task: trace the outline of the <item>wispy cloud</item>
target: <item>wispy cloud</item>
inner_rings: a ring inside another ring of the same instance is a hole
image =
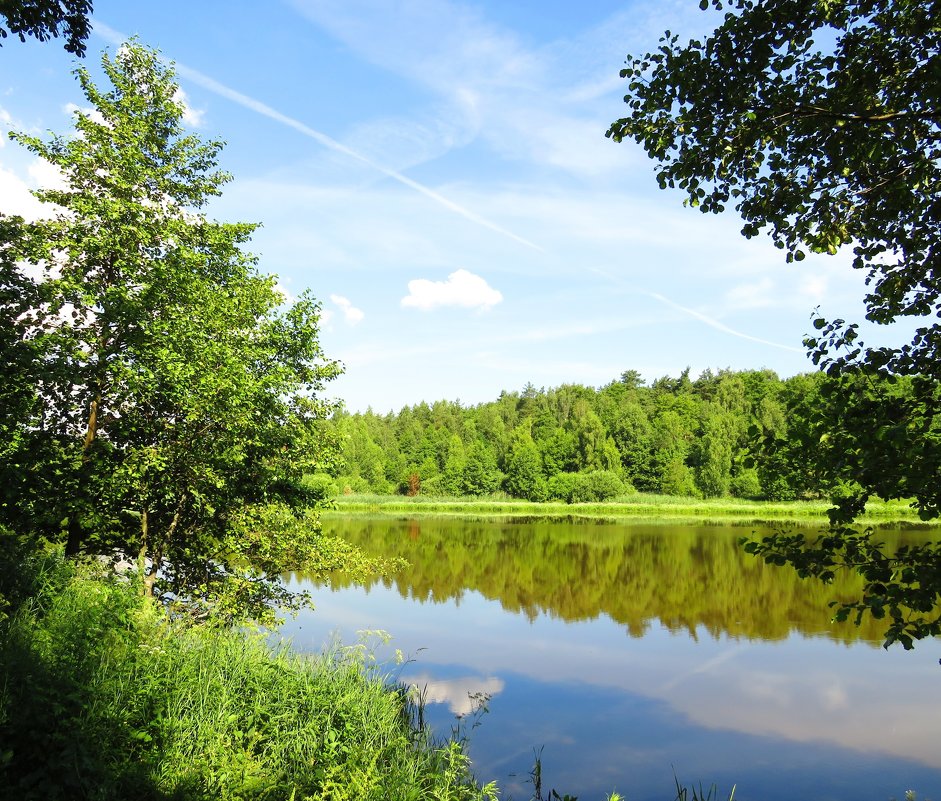
[[[800,288],[801,294],[810,299],[811,302],[818,303],[822,302],[826,296],[829,285],[828,277],[823,275],[806,275],[801,283]]]
[[[586,105],[624,84],[618,77],[618,65],[637,21],[625,13],[573,40],[569,36],[547,46],[534,46],[509,29],[486,19],[478,6],[449,0],[416,0],[405,4],[391,0],[369,0],[368,4],[346,0],[293,0],[293,5],[305,17],[345,45],[359,57],[401,77],[437,97],[436,105],[445,107],[448,121],[461,114],[464,127],[501,158],[562,170],[583,177],[606,178],[637,162],[637,153],[630,147],[615,145],[603,136],[612,115]],[[454,97],[464,98],[464,104],[454,104]]]
[[[735,337],[795,353],[804,353],[803,349],[762,338],[735,329],[704,313],[680,304],[658,292],[650,291],[629,285],[630,291],[653,299],[685,315],[697,320],[714,329]],[[600,269],[591,269],[593,273],[604,277],[617,284],[626,285],[623,280]]]
[[[447,281],[432,281],[425,279],[416,279],[408,282],[409,294],[400,301],[402,306],[428,310],[443,306],[453,306],[467,308],[488,309],[504,300],[501,292],[494,289],[481,277],[463,269],[459,269],[449,275]]]
[[[331,137],[290,116],[279,111],[261,101],[240,92],[203,73],[174,61],[176,73],[213,93],[288,127],[317,142],[322,146],[367,166],[379,173],[416,191],[440,205],[474,223],[511,239],[529,248],[542,250],[537,244],[502,227],[419,182],[399,172],[374,161]],[[125,37],[97,19],[94,24],[94,31],[113,43],[125,41]]]
[[[758,281],[739,285],[734,287],[726,293],[726,301],[731,308],[740,309],[746,309],[763,308],[775,305],[777,301],[775,297],[775,283],[769,276]]]

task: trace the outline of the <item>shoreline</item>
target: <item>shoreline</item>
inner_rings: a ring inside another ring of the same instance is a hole
[[[641,523],[676,523],[687,522],[743,525],[784,522],[807,526],[828,525],[826,510],[831,506],[825,501],[751,501],[736,499],[700,499],[638,494],[617,501],[589,503],[539,502],[501,498],[465,498],[418,496],[352,494],[335,498],[331,506],[320,510],[324,518],[339,516],[449,516],[491,518],[517,518],[522,517],[620,520]],[[865,512],[856,522],[858,526],[920,528],[927,529],[939,527],[941,520],[925,521],[904,501],[870,501]]]

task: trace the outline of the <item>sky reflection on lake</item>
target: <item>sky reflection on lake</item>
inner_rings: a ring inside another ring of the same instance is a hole
[[[691,632],[652,623],[642,636],[630,636],[625,627],[603,614],[591,620],[569,622],[548,613],[533,615],[510,611],[470,589],[447,601],[423,602],[402,595],[401,587],[376,584],[369,588],[315,589],[316,610],[287,623],[284,632],[300,650],[319,650],[335,631],[344,643],[354,642],[360,629],[383,629],[394,635],[385,653],[398,649],[414,660],[397,669],[401,680],[426,688],[427,716],[436,730],[448,732],[457,715],[470,712],[469,692],[489,694],[488,711],[471,735],[471,753],[480,779],[497,778],[506,795],[526,801],[532,788],[526,784],[535,749],[542,748],[546,784],[589,801],[617,789],[633,800],[673,798],[673,772],[684,782],[717,783],[725,793],[737,782],[736,799],[901,799],[906,789],[917,789],[920,798],[941,798],[941,641],[921,642],[912,654],[860,641],[846,646],[820,634],[793,633],[774,642],[712,633],[701,627]]]

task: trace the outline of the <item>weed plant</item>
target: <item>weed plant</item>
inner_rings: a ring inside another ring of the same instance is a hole
[[[413,723],[409,697],[373,667],[361,648],[340,648],[312,658],[267,645],[263,634],[170,622],[128,582],[75,570],[61,560],[39,564],[39,591],[19,604],[0,625],[0,798],[51,801],[61,799],[197,801],[345,799],[471,801],[497,798],[493,784],[482,788],[473,778],[462,742],[435,742]]]

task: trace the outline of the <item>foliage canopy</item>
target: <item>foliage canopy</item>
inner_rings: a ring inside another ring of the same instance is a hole
[[[89,18],[93,10],[92,0],[0,0],[0,16],[5,22],[6,27],[0,24],[0,40],[7,38],[8,32],[18,36],[24,42],[27,35],[32,36],[42,42],[60,36],[60,29],[65,38],[64,50],[82,57],[85,53],[85,42],[90,32]]]
[[[749,548],[775,562],[794,564],[802,574],[829,580],[835,567],[852,567],[868,578],[862,601],[853,609],[891,618],[886,640],[911,646],[913,639],[941,633],[941,550],[936,543],[916,552],[887,556],[875,542],[848,527],[873,493],[886,498],[911,498],[925,519],[941,513],[941,246],[941,8],[937,0],[731,0],[719,26],[704,39],[684,42],[668,31],[655,52],[627,59],[628,116],[614,122],[606,134],[615,140],[634,139],[655,161],[659,185],[684,190],[687,204],[718,214],[731,202],[745,221],[741,233],[750,238],[765,229],[790,261],[803,259],[806,251],[835,254],[843,246],[852,248],[854,267],[867,272],[866,317],[879,325],[911,317],[919,324],[911,342],[897,347],[865,347],[858,339],[858,325],[815,318],[817,334],[804,340],[815,363],[838,380],[830,389],[831,424],[819,446],[837,487],[830,534],[813,542],[774,536]],[[701,9],[723,9],[722,0],[701,0]],[[898,378],[908,379],[904,393],[891,388]]]
[[[941,56],[941,3],[894,0],[734,0],[719,27],[705,39],[680,44],[678,35],[666,33],[657,52],[630,59],[621,75],[629,80],[628,116],[613,123],[606,134],[616,140],[634,138],[656,162],[659,185],[679,188],[704,212],[721,212],[730,201],[744,218],[743,234],[750,238],[766,227],[791,260],[803,258],[804,250],[834,254],[842,245],[853,245],[855,267],[867,270],[872,290],[866,298],[870,317],[879,322],[937,310],[941,282],[936,245],[941,223],[938,189],[941,182]]]

